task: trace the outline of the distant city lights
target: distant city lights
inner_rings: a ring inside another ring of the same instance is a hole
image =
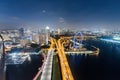
[[[116,40],[120,40],[120,35],[117,35],[113,36],[113,39]]]
[[[120,41],[118,41],[110,39],[99,39],[101,40],[109,42],[118,43],[120,43]]]

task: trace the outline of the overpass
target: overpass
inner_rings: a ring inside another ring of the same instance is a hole
[[[53,56],[53,50],[49,50],[48,53],[47,58],[45,62],[44,67],[42,72],[41,79],[39,80],[51,80],[52,78],[52,70]]]
[[[51,38],[51,44],[49,49],[48,50],[47,48],[48,52],[46,60],[45,59],[43,65],[40,69],[40,70],[36,76],[33,80],[51,80],[52,78],[52,69],[53,65],[52,67],[53,61],[53,55],[55,47],[56,44],[56,49],[57,49],[60,62],[61,71],[62,79],[63,80],[74,80],[70,67],[68,63],[68,61],[66,55],[67,54],[71,54],[71,52],[65,52],[64,49],[64,44],[69,43],[67,42],[71,40],[71,38],[62,37],[58,40]],[[74,52],[77,54],[82,54],[87,53],[92,55],[94,53],[91,51],[83,51],[79,52]],[[98,50],[93,52],[97,53],[99,52],[99,49],[96,48]]]
[[[69,65],[65,54],[63,44],[65,44],[60,42],[64,39],[59,39],[58,41],[54,40],[55,43],[58,51],[58,57],[59,55],[61,69],[62,75],[62,80],[74,80],[71,70]]]
[[[44,57],[44,58],[42,67],[40,68],[39,69],[38,73],[36,75],[33,80],[51,80],[52,78],[52,72],[53,62],[53,58],[54,48],[53,50],[54,44],[52,37],[51,40],[51,45],[49,49],[44,49],[48,51],[47,56],[46,58],[44,53],[43,55]]]

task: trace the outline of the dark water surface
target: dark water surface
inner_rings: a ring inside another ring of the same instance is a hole
[[[32,80],[37,73],[38,72],[38,68],[42,65],[42,56],[40,55],[32,55],[31,58],[31,62],[27,61],[26,60],[23,64],[19,65],[8,65],[6,69],[6,80]]]
[[[71,68],[72,70],[73,75],[75,79],[76,80],[120,80],[120,44],[113,43],[101,41],[99,40],[91,40],[87,41],[88,44],[93,45],[100,48],[100,53],[98,57],[94,56],[86,55],[88,56],[82,55],[77,55],[73,54],[71,55],[67,55],[68,60]]]

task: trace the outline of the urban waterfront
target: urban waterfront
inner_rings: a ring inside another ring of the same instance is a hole
[[[0,80],[120,80],[120,0],[0,0]]]
[[[6,80],[33,80],[33,79],[36,75],[38,71],[39,68],[41,67],[43,58],[42,59],[42,55],[31,55],[31,61],[27,61],[27,60],[22,64],[12,64],[14,65],[10,64],[12,65],[7,65],[6,68]]]
[[[85,42],[89,45],[93,45],[100,48],[100,52],[99,56],[92,55],[78,54],[74,54],[66,55],[72,72],[75,80],[119,80],[120,78],[119,74],[120,70],[120,62],[119,64],[120,56],[120,44],[118,44],[110,42],[103,41],[98,39],[97,40],[92,39],[94,40],[88,40]],[[23,64],[9,65],[6,66],[6,80],[32,80],[34,78],[38,71],[38,68],[41,67],[43,58],[42,57],[41,55],[31,55],[31,61],[25,61]]]
[[[120,80],[119,71],[120,73],[120,61],[119,63],[120,59],[120,44],[116,44],[116,43],[109,42],[98,40],[87,40],[89,41],[85,41],[90,45],[93,45],[100,48],[100,52],[99,56],[85,55],[80,55],[82,54],[76,55],[78,54],[67,55],[67,58],[69,62],[73,75],[75,80]]]

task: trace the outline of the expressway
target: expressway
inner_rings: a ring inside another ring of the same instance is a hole
[[[58,51],[58,57],[59,55],[61,69],[62,75],[62,80],[74,80],[72,73],[70,68],[65,54],[63,44],[65,43],[63,42],[64,43],[60,42],[65,39],[63,38],[59,39],[58,41],[54,40],[55,43]]]
[[[44,67],[42,72],[41,79],[39,80],[51,80],[52,76],[52,69],[53,55],[53,50],[49,50],[48,52],[47,59],[46,59]]]
[[[44,64],[44,65],[41,76],[40,80],[51,80],[52,78],[52,68],[53,64],[52,66],[53,62],[53,55],[54,51],[53,47],[54,43],[52,38],[51,40],[51,45],[48,51],[47,58],[43,64]]]
[[[51,38],[51,45],[49,49],[48,50],[47,58],[46,59],[43,64],[44,64],[40,72],[43,73],[40,75],[40,74],[39,72],[39,76],[38,75],[35,79],[34,77],[34,80],[51,80],[52,78],[52,70],[53,64],[52,66],[53,62],[53,55],[55,47],[55,44],[58,51],[58,55],[60,60],[60,64],[62,76],[62,80],[74,80],[73,76],[70,69],[67,59],[65,54],[63,44],[65,43],[61,43],[61,40],[63,39],[59,39],[58,41],[55,39]],[[38,79],[38,77],[41,76],[40,79]]]
[[[54,46],[55,44],[57,49],[60,62],[61,72],[62,76],[62,80],[74,80],[70,67],[68,63],[68,61],[65,54],[64,48],[64,44],[68,43],[67,42],[66,39],[69,39],[74,37],[62,37],[58,40],[51,38],[51,45],[48,51],[48,53],[46,61],[44,62],[45,64],[42,72],[41,79],[39,80],[51,80],[52,78],[52,68],[53,56],[54,50]]]

